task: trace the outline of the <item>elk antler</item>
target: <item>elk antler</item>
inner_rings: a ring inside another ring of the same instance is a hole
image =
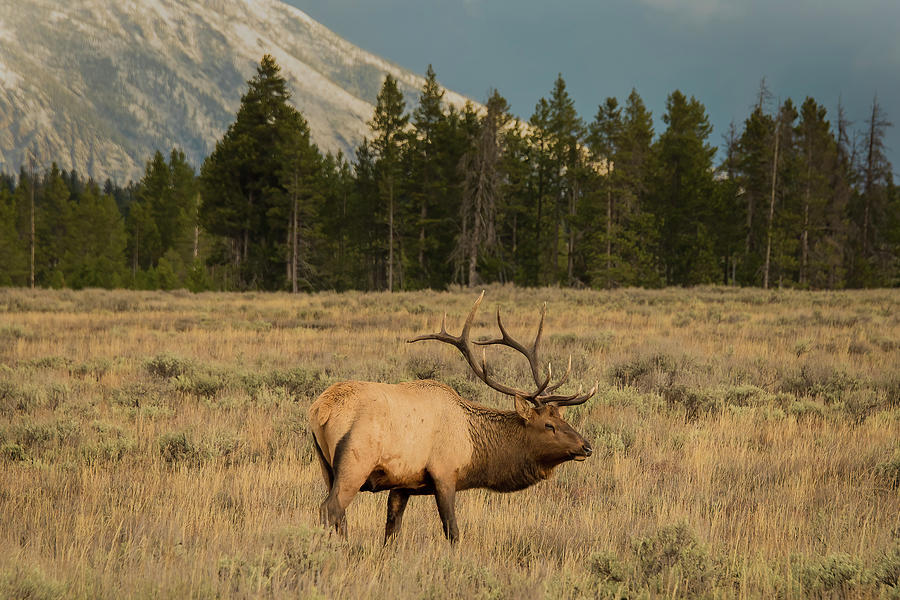
[[[478,345],[501,345],[509,347],[521,353],[528,361],[536,388],[533,392],[527,392],[504,385],[491,379],[488,375],[487,362],[483,351],[480,366],[473,356],[469,344],[469,332],[476,313],[484,296],[483,290],[470,312],[459,336],[452,336],[446,330],[446,312],[442,320],[440,333],[422,335],[407,341],[411,343],[424,340],[437,340],[454,346],[460,351],[477,377],[493,389],[502,393],[513,396],[520,396],[528,400],[536,406],[551,404],[562,406],[582,404],[596,393],[597,384],[586,394],[582,394],[582,387],[573,395],[556,395],[550,394],[566,382],[571,371],[571,356],[566,372],[558,382],[551,386],[552,368],[548,363],[547,377],[541,379],[537,353],[543,328],[546,304],[542,307],[540,321],[536,335],[530,349],[510,336],[502,323],[498,307],[497,322],[502,336],[495,339],[473,342]]]

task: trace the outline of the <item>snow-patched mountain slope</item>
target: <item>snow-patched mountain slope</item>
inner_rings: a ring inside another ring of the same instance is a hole
[[[140,177],[143,165],[153,152],[179,146],[197,167],[233,119],[241,96],[263,53],[271,53],[281,67],[296,105],[308,120],[314,139],[323,150],[351,152],[367,133],[375,99],[386,72],[397,78],[411,108],[423,83],[421,77],[352,45],[296,9],[278,0],[83,0],[63,3],[58,0],[0,0],[0,171],[17,172],[34,148],[40,167],[55,161],[66,170],[74,168],[101,181],[108,176],[122,182]],[[444,99],[460,107],[466,100],[449,90]]]

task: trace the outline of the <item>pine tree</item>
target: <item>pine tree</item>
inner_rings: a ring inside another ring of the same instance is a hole
[[[797,270],[796,258],[800,231],[799,209],[800,199],[801,162],[794,140],[794,123],[799,116],[792,102],[789,98],[781,106],[776,116],[770,182],[770,188],[766,224],[766,243],[763,268],[763,288],[767,289],[772,283],[777,281],[779,287],[795,279],[794,274]]]
[[[715,215],[714,219],[718,224],[715,236],[715,252],[721,261],[722,273],[721,283],[737,285],[737,268],[745,249],[745,204],[742,197],[744,192],[739,179],[740,167],[740,141],[735,123],[733,121],[724,137],[724,159],[718,170],[714,204]]]
[[[503,133],[501,164],[504,180],[502,196],[504,200],[500,212],[498,236],[500,240],[499,249],[503,253],[500,276],[501,281],[512,281],[522,285],[536,285],[538,278],[538,259],[537,242],[534,232],[535,215],[532,209],[530,186],[532,181],[529,155],[528,136],[517,119],[508,125]]]
[[[113,198],[109,195],[101,193],[99,188],[94,182],[88,182],[82,189],[78,202],[74,205],[72,215],[72,233],[66,241],[65,279],[68,285],[74,288],[91,287],[113,288],[122,286],[125,270],[126,231],[124,222]]]
[[[527,145],[528,151],[527,160],[529,167],[528,204],[531,214],[529,219],[533,224],[534,234],[534,258],[530,261],[535,265],[534,270],[526,280],[538,285],[547,285],[555,278],[555,267],[553,261],[556,253],[552,237],[548,237],[547,233],[555,224],[550,217],[554,215],[553,210],[548,210],[548,205],[556,204],[552,190],[555,186],[554,173],[554,162],[551,151],[552,139],[550,106],[546,98],[541,98],[537,103],[528,124]]]
[[[290,96],[278,65],[270,55],[265,55],[257,68],[257,73],[248,83],[248,90],[242,98],[236,118],[201,169],[202,200],[199,211],[200,222],[206,230],[228,242],[209,258],[215,262],[229,263],[235,286],[242,288],[282,289],[289,284],[289,253],[286,249],[292,222],[290,194],[285,189],[285,158],[279,151],[289,146],[296,135],[303,138],[303,132],[298,130],[305,121],[298,117],[296,109],[288,104]]]
[[[139,183],[136,202],[130,207],[128,220],[129,246],[133,275],[139,270],[147,270],[155,267],[167,248],[165,241],[170,243],[171,229],[174,224],[174,215],[169,214],[169,208],[172,203],[169,169],[161,152],[157,151],[152,159],[146,163],[144,175]]]
[[[599,105],[594,121],[590,125],[586,141],[591,152],[592,161],[596,164],[601,176],[600,181],[602,199],[605,205],[605,214],[603,234],[594,238],[598,241],[592,262],[593,278],[596,284],[600,283],[608,289],[613,288],[614,282],[612,271],[613,265],[613,240],[619,230],[614,225],[614,201],[619,199],[617,154],[622,135],[623,126],[621,112],[618,102],[615,97],[608,97],[604,104]],[[602,257],[598,256],[601,245],[605,250]]]
[[[396,237],[395,221],[397,192],[402,175],[401,170],[404,148],[408,141],[408,135],[406,129],[410,116],[405,113],[405,102],[394,78],[388,74],[378,95],[373,118],[369,124],[374,134],[371,146],[376,158],[375,165],[380,195],[387,208],[387,223],[388,227],[387,238],[388,259],[387,266],[387,290],[394,291],[394,276]]]
[[[413,206],[418,208],[417,219],[416,260],[409,278],[415,287],[431,284],[435,259],[433,253],[438,241],[432,239],[432,231],[440,221],[441,207],[438,203],[446,183],[446,177],[441,167],[441,149],[439,142],[446,117],[443,108],[443,91],[437,81],[433,68],[429,64],[424,84],[419,97],[419,102],[412,115],[413,133],[409,147],[411,172],[409,179],[409,189]]]
[[[469,151],[464,155],[462,166],[465,176],[460,214],[461,232],[455,254],[465,265],[466,281],[470,287],[480,283],[478,272],[479,260],[484,260],[485,256],[497,243],[497,217],[504,189],[502,169],[504,130],[510,120],[508,103],[495,89],[487,101],[485,114]]]
[[[17,214],[16,197],[4,178],[0,183],[0,286],[24,286],[27,282],[29,270],[28,247],[27,237],[20,235],[17,226]]]
[[[283,125],[285,132],[281,138],[278,150],[282,160],[279,176],[289,207],[287,211],[270,212],[270,218],[276,215],[277,222],[271,224],[277,226],[287,216],[287,237],[285,245],[287,249],[287,280],[293,293],[297,293],[301,287],[311,290],[315,269],[309,260],[310,240],[314,228],[313,221],[317,216],[318,207],[321,203],[322,158],[317,147],[311,142],[308,124],[298,111],[286,111]]]
[[[385,257],[387,250],[383,243],[384,237],[381,233],[385,219],[381,206],[376,167],[376,160],[370,142],[365,137],[356,152],[356,159],[353,166],[354,172],[354,185],[353,200],[350,211],[350,222],[354,224],[350,238],[355,241],[364,260],[366,278],[362,286],[366,290],[386,289],[387,285],[387,273]]]
[[[560,74],[555,82],[549,102],[550,153],[553,164],[552,180],[554,192],[554,211],[550,247],[551,282],[558,282],[562,280],[559,258],[561,243],[560,238],[561,232],[566,234],[565,250],[566,262],[565,281],[573,283],[575,247],[578,236],[577,227],[577,211],[580,200],[581,191],[578,184],[583,165],[583,157],[581,146],[584,135],[584,126],[567,91],[565,82]]]
[[[199,188],[196,174],[194,168],[189,164],[183,151],[174,147],[170,152],[168,166],[171,190],[171,205],[169,209],[174,229],[169,233],[169,240],[163,239],[163,245],[170,247],[176,251],[181,261],[187,266],[199,258],[199,225],[198,220]]]
[[[766,227],[766,209],[770,197],[775,128],[775,119],[765,112],[765,99],[768,92],[763,88],[760,93],[759,100],[751,114],[745,121],[743,130],[738,144],[737,173],[744,200],[744,248],[737,275],[738,281],[745,284],[762,285],[763,260],[765,249]]]
[[[715,225],[712,221],[713,192],[714,186],[711,161],[716,149],[706,142],[712,130],[704,106],[693,97],[689,99],[676,89],[667,100],[666,107],[667,111],[663,118],[668,127],[656,143],[658,164],[652,195],[652,207],[661,235],[660,257],[665,267],[666,283],[670,285],[689,285],[719,280],[713,245],[712,231]]]
[[[320,249],[318,263],[322,265],[322,287],[340,290],[365,288],[365,262],[360,241],[366,228],[372,229],[368,222],[372,219],[372,214],[361,214],[356,212],[355,184],[351,165],[340,151],[337,155],[328,154],[324,157],[322,169],[323,176],[322,185],[323,202],[319,217],[324,239]]]
[[[833,288],[843,279],[841,250],[846,246],[845,228],[841,226],[848,196],[849,188],[845,170],[841,165],[838,144],[826,119],[826,109],[807,96],[800,110],[800,122],[797,129],[797,144],[802,163],[801,185],[799,285],[803,287],[824,288]]]
[[[35,234],[36,238],[35,263],[35,278],[38,285],[61,288],[66,285],[63,270],[67,243],[72,232],[72,203],[70,199],[70,192],[57,165],[53,163],[50,169],[45,175],[35,213]]]
[[[890,220],[888,209],[892,205],[893,169],[885,154],[884,138],[887,130],[891,125],[876,97],[866,120],[864,138],[858,171],[859,186],[850,207],[851,216],[858,236],[856,245],[852,248],[850,282],[854,286],[867,287],[887,285],[895,275],[897,257],[888,243],[887,227]]]
[[[636,90],[632,89],[625,103],[622,132],[617,153],[617,163],[614,167],[621,189],[620,215],[621,229],[619,243],[619,265],[621,285],[638,285],[656,287],[662,284],[658,262],[653,252],[659,245],[659,232],[653,217],[649,210],[650,204],[649,195],[652,178],[656,168],[656,156],[653,144],[654,131],[652,115]]]

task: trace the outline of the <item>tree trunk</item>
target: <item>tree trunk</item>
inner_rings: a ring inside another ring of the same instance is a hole
[[[878,106],[877,102],[873,102],[873,107],[870,124],[870,129],[867,144],[867,153],[864,190],[864,207],[863,230],[862,234],[863,242],[863,257],[869,257],[869,231],[871,204],[872,189],[874,185],[875,173],[875,150],[876,128],[878,120]]]
[[[34,290],[35,284],[35,170],[34,159],[32,156],[31,165],[31,194],[30,229],[30,287]]]
[[[393,278],[394,256],[394,242],[393,244],[394,233],[393,178],[391,177],[388,181],[389,209],[389,228],[388,251],[388,291],[393,292]]]
[[[544,250],[542,246],[543,214],[544,178],[544,171],[540,164],[538,164],[537,216],[536,221],[536,248],[537,268],[536,279],[537,283],[542,285],[546,283],[544,275]],[[540,151],[542,157],[544,150],[543,139],[541,141]]]
[[[513,259],[514,261],[517,253],[517,233],[518,229],[517,222],[518,212],[513,212],[512,235],[512,250]]]
[[[612,193],[610,181],[607,181],[607,200],[606,223],[606,271],[607,289],[611,289],[611,234],[612,212]],[[609,178],[609,174],[607,174],[607,178]]]
[[[425,259],[425,242],[426,238],[425,223],[427,219],[427,195],[430,188],[428,175],[426,170],[424,185],[424,191],[422,198],[420,213],[419,241],[418,250],[418,261],[420,276],[424,279],[426,274]]]
[[[418,255],[419,275],[422,279],[422,283],[427,284],[427,277],[425,259],[425,247],[426,239],[425,222],[427,218],[427,205],[423,196],[423,199],[420,214],[419,242],[418,249]]]
[[[811,151],[807,156],[808,163],[806,188],[804,197],[803,216],[803,221],[801,239],[801,261],[800,284],[808,284],[809,256],[809,219],[811,186]]]
[[[249,223],[245,221],[243,232],[243,238],[241,251],[242,255],[241,259],[244,265],[246,265],[249,254]],[[248,195],[248,215],[252,214],[253,198],[252,191]],[[244,279],[242,274],[239,274],[239,280],[244,284]]]
[[[772,234],[774,216],[774,212],[776,185],[777,170],[780,134],[780,118],[776,124],[774,153],[772,171],[772,180],[770,202],[768,221],[767,244],[764,272],[764,280],[763,285],[764,289],[768,289],[769,285],[770,265]]]
[[[138,226],[135,231],[135,241],[134,248],[132,265],[133,275],[133,279],[136,278],[136,273],[138,269],[139,261],[140,228]]]
[[[477,205],[474,214],[473,233],[469,243],[468,278],[468,285],[471,287],[477,285],[478,242],[481,237],[480,219],[477,210]]]
[[[567,255],[567,284],[572,285],[574,278],[574,253],[576,237],[575,232],[575,225],[577,193],[578,193],[577,187],[574,183],[570,192],[569,213],[569,230]]]
[[[558,283],[559,278],[558,267],[559,240],[560,234],[560,197],[557,195],[553,203],[554,204],[553,217],[554,222],[553,229],[553,233],[549,250],[548,259],[550,266],[550,283],[554,284]]]
[[[296,168],[294,174],[292,206],[291,241],[292,250],[291,263],[291,271],[292,293],[298,293],[298,287],[297,274],[298,270],[298,239],[299,235],[298,228],[298,214],[299,210],[297,194],[298,177]]]

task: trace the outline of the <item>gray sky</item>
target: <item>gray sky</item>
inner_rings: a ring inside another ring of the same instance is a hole
[[[598,0],[406,0],[287,0],[349,41],[421,74],[430,62],[444,86],[484,102],[490,88],[497,88],[517,115],[527,120],[540,96],[548,96],[558,72],[562,74],[582,118],[589,122],[607,95],[623,101],[634,86],[654,115],[659,135],[666,97],[676,88],[704,103],[714,127],[711,142],[719,146],[731,120],[741,127],[750,110],[763,76],[776,100],[790,97],[799,105],[808,94],[826,107],[833,125],[839,97],[856,129],[862,129],[875,93],[889,120],[898,124],[888,130],[887,145],[895,173],[900,172],[900,2],[894,0]]]

